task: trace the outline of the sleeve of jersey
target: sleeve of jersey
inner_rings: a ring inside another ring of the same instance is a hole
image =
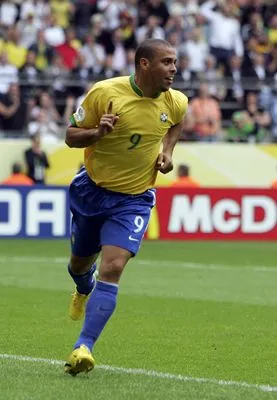
[[[74,114],[70,118],[70,126],[92,129],[90,128],[96,128],[99,124],[100,119],[103,113],[101,110],[102,109],[101,102],[102,104],[100,93],[100,89],[97,87],[93,87],[88,93],[83,101]]]
[[[182,92],[178,91],[176,91],[174,102],[175,107],[174,108],[174,123],[175,125],[182,121],[187,111],[188,105],[188,98]]]

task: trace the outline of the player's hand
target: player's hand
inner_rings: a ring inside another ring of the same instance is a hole
[[[107,113],[102,116],[100,120],[98,132],[99,132],[99,136],[102,137],[106,135],[111,132],[114,128],[115,125],[119,118],[118,116],[112,113],[112,110],[113,104],[111,100],[110,103],[109,102]]]
[[[166,153],[161,152],[159,155],[156,162],[156,169],[160,171],[161,173],[165,174],[173,170],[173,166],[172,157]]]

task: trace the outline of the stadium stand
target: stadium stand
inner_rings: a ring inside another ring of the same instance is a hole
[[[177,74],[174,87],[185,92],[191,100],[197,99],[199,113],[195,113],[195,100],[190,109],[181,140],[186,141],[208,141],[277,142],[277,2],[272,0],[73,0],[3,0],[0,4],[0,137],[24,137],[35,134],[39,130],[52,140],[60,138],[68,117],[80,102],[83,95],[91,84],[100,79],[133,73],[134,50],[139,42],[145,38],[165,38],[177,48],[179,60]],[[215,115],[221,117],[211,135],[199,132],[199,125],[215,124],[208,120]],[[220,108],[209,115],[205,109],[209,104],[213,104],[214,109]],[[238,124],[247,124],[241,127],[243,134],[237,132]],[[201,96],[203,85],[207,88],[205,96]],[[249,99],[255,103],[249,109]]]

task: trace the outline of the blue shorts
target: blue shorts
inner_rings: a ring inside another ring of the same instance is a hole
[[[77,256],[84,257],[99,253],[103,245],[113,245],[128,250],[135,255],[139,249],[142,239],[147,228],[152,208],[155,204],[155,189],[150,189],[141,194],[135,195],[124,194],[108,190],[98,186],[90,179],[84,167],[83,167],[73,180],[69,188],[70,200],[70,207],[72,214],[71,241],[72,253]]]

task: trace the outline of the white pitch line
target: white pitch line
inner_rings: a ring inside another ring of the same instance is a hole
[[[265,392],[277,392],[277,387],[263,384],[253,384],[245,382],[223,380],[210,378],[200,378],[188,376],[171,374],[172,373],[164,373],[152,370],[138,369],[118,367],[106,365],[99,365],[95,368],[118,373],[128,374],[135,375],[141,375],[156,378],[162,379],[166,379],[178,381],[199,383],[204,384],[214,384],[220,386],[234,386],[242,388],[252,389],[256,389]],[[18,361],[38,363],[44,363],[54,365],[63,365],[65,361],[59,360],[18,355],[6,354],[0,354],[0,359],[8,359]]]
[[[139,259],[135,259],[130,261],[132,263],[142,265],[172,267],[188,269],[212,270],[219,271],[228,271],[230,270],[235,271],[236,269],[253,272],[270,272],[277,273],[277,266],[270,267],[263,265],[254,265],[250,266],[240,265],[210,264],[199,263],[189,262],[180,262],[172,260],[157,260]],[[32,264],[37,263],[68,264],[68,258],[64,257],[28,257],[24,256],[20,257],[6,256],[0,256],[0,263],[27,263]]]

